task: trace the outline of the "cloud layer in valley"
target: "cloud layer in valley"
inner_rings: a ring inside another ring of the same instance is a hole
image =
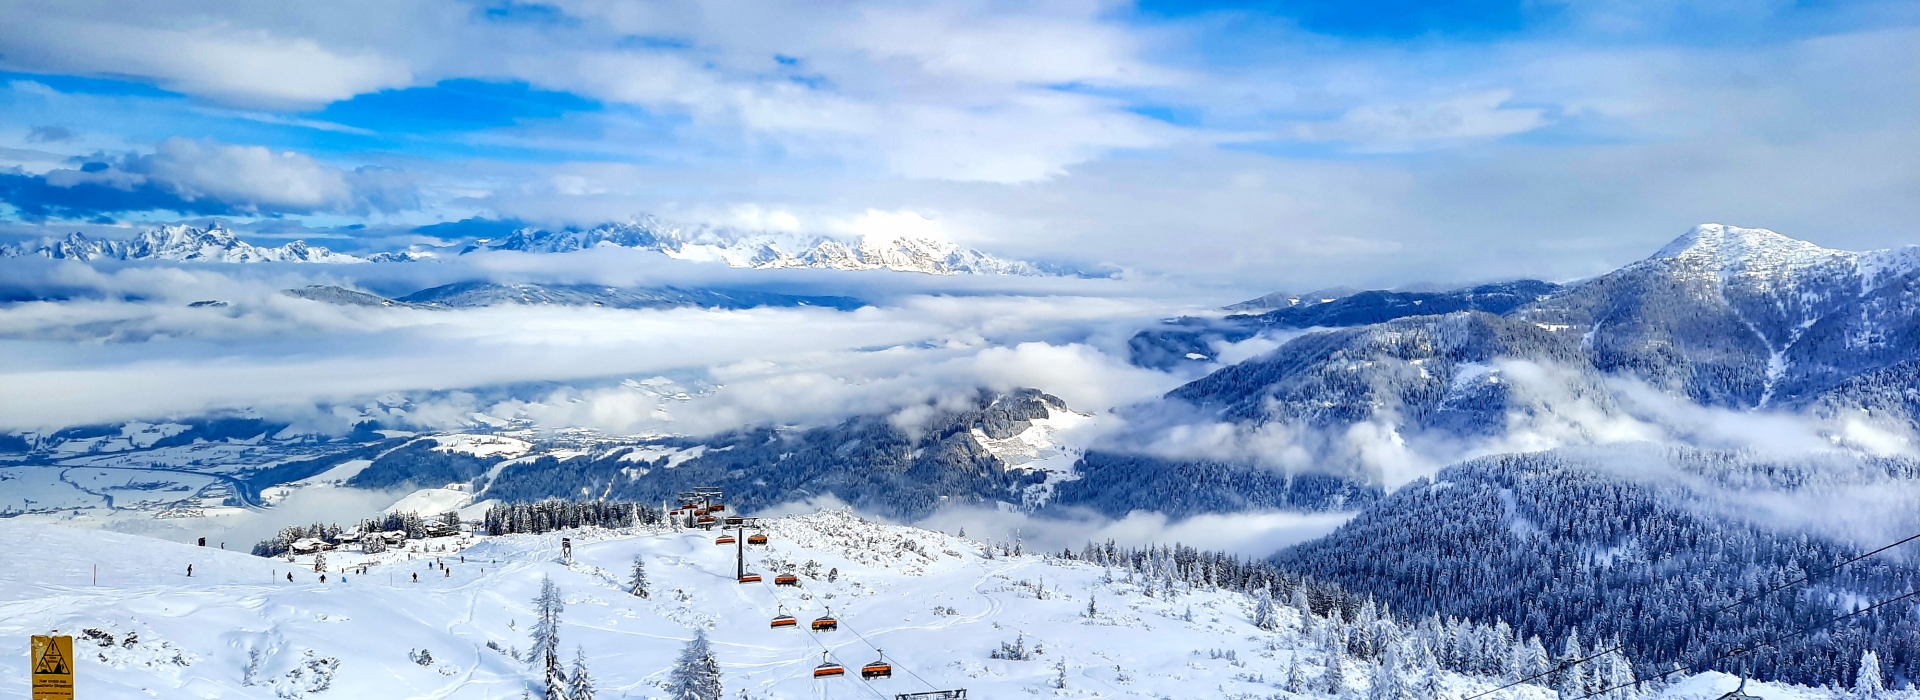
[[[1113,353],[1137,324],[1181,307],[1125,294],[1125,282],[1034,280],[1039,289],[956,295],[924,293],[925,275],[888,275],[899,287],[864,281],[877,305],[849,312],[818,308],[617,310],[587,307],[500,306],[456,311],[340,306],[280,295],[278,290],[326,280],[332,269],[131,266],[108,272],[76,263],[26,260],[12,264],[76,298],[0,307],[0,336],[10,358],[0,425],[17,430],[246,410],[308,422],[318,429],[341,431],[365,411],[380,411],[395,423],[444,428],[472,424],[475,412],[549,428],[586,427],[613,432],[707,433],[751,423],[808,423],[888,410],[982,387],[1005,389],[1032,386],[1055,392],[1084,410],[1099,410],[1152,397],[1175,383],[1166,375],[1128,366]],[[721,387],[690,402],[673,402],[626,384],[660,375]],[[525,266],[506,276],[518,279],[593,277],[591,267],[562,263],[544,273]],[[801,271],[783,276],[803,286],[857,274]],[[768,284],[719,267],[711,279]],[[461,272],[441,266],[420,266],[421,275],[457,277]],[[635,283],[631,266],[611,276]],[[226,301],[225,307],[190,306],[200,300]],[[653,284],[692,281],[684,272]]]

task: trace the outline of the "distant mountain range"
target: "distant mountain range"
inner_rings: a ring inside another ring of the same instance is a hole
[[[612,223],[585,229],[521,229],[501,238],[482,238],[446,247],[421,246],[360,256],[332,251],[297,240],[277,247],[256,246],[218,223],[206,228],[175,224],[142,232],[129,239],[93,238],[80,233],[24,245],[0,247],[0,256],[28,256],[80,260],[160,260],[233,263],[278,262],[350,264],[433,260],[487,251],[510,251],[541,254],[570,252],[608,246],[655,251],[676,259],[725,263],[732,267],[760,269],[806,268],[848,270],[888,270],[941,275],[968,274],[1036,276],[1097,276],[1077,270],[1002,258],[944,241],[918,237],[870,238],[854,241],[815,235],[752,233],[669,224],[647,216],[624,223]]]
[[[129,239],[94,238],[75,232],[62,239],[48,239],[27,246],[0,246],[0,256],[12,257],[34,255],[50,258],[86,261],[105,260],[159,260],[237,263],[273,262],[325,263],[359,263],[365,259],[296,241],[277,247],[257,246],[237,238],[230,229],[217,225],[204,229],[186,225],[170,225],[142,232]]]
[[[1483,285],[1444,292],[1402,292],[1340,288],[1300,295],[1278,292],[1222,308],[1236,313],[1223,317],[1180,316],[1157,327],[1139,331],[1129,342],[1130,361],[1139,366],[1167,370],[1183,365],[1215,362],[1222,344],[1240,342],[1270,330],[1349,327],[1383,322],[1410,316],[1428,316],[1463,311],[1502,313],[1524,304],[1545,299],[1561,287],[1534,279]]]
[[[623,309],[696,308],[738,309],[765,307],[818,307],[852,311],[868,304],[858,299],[841,296],[812,296],[723,289],[625,288],[600,285],[553,285],[462,282],[422,290],[394,299],[332,285],[316,285],[282,291],[290,296],[346,306],[376,306],[392,308],[457,309],[497,306],[550,306],[599,307]]]

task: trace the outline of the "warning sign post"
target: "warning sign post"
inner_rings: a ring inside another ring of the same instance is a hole
[[[34,635],[31,640],[32,700],[72,700],[74,696],[73,651],[71,636],[46,636]]]

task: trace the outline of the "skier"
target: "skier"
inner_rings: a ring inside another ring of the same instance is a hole
[[[193,573],[193,564],[188,564],[186,572],[187,577],[191,577]]]
[[[291,583],[292,581],[293,583],[293,577],[290,571],[287,575],[287,581]]]
[[[418,572],[413,572],[412,575],[413,582],[416,583],[418,582]]]
[[[324,573],[319,576],[319,582],[323,584],[326,582],[326,576]]]

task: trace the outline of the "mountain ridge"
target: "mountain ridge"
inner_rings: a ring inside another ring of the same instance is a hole
[[[676,260],[723,263],[731,267],[757,269],[828,269],[850,271],[884,270],[938,275],[1099,276],[1073,269],[1004,258],[946,241],[923,237],[865,237],[855,241],[817,235],[756,233],[670,224],[649,216],[582,229],[521,228],[501,238],[482,238],[443,247],[423,246],[358,255],[337,252],[299,240],[273,247],[255,245],[239,238],[233,230],[218,222],[203,228],[180,223],[142,231],[129,238],[94,238],[78,232],[21,245],[0,246],[0,257],[34,256],[90,262],[98,260],[155,260],[236,263],[277,262],[344,264],[421,262],[483,252],[568,253],[606,246],[656,251]]]

